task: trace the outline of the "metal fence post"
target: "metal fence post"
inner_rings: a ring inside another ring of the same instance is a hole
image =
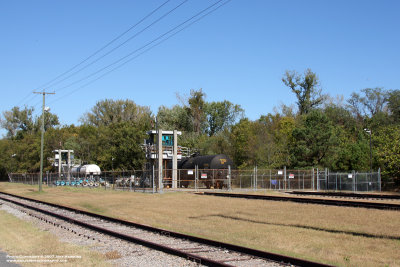
[[[258,181],[257,177],[258,179],[257,175],[258,169],[256,165],[255,170],[255,178],[254,189],[256,192],[258,185],[257,187],[258,183]]]
[[[238,173],[239,177],[240,189],[242,189],[242,178],[240,173]]]
[[[378,172],[378,186],[380,192],[381,190],[381,171],[379,167]]]
[[[315,172],[314,174],[314,168],[312,168],[312,190],[315,191],[314,178],[314,176]]]
[[[335,191],[337,191],[337,177],[338,173],[336,171],[336,178],[335,183],[336,181],[335,187]]]
[[[286,166],[284,166],[284,186],[283,187],[285,191],[286,189]]]
[[[270,174],[269,177],[270,175],[269,179],[270,183],[270,189],[269,187],[270,191],[272,188],[271,179],[272,179],[271,175],[272,177],[272,173],[271,169],[269,170]]]
[[[228,165],[228,185],[229,191],[232,191],[231,182],[231,167],[232,166]]]
[[[325,168],[325,189],[323,190],[329,190],[329,188],[328,183],[329,185],[328,176],[328,170],[329,169]]]
[[[153,163],[152,168],[152,192],[154,195],[155,191],[155,176],[154,178],[155,172],[155,167]]]
[[[316,178],[317,186],[317,190],[318,192],[320,188],[319,179],[319,170],[317,167],[317,174]]]
[[[195,191],[197,191],[197,187],[198,175],[198,167],[199,166],[195,165]]]

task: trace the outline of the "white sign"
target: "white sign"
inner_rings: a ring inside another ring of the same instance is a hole
[[[294,179],[294,174],[290,173],[289,176],[290,179]]]
[[[348,174],[348,178],[351,179],[353,178],[352,174]]]
[[[193,175],[193,170],[188,170],[187,173],[189,175]]]
[[[278,175],[283,175],[283,171],[282,170],[278,170]]]
[[[201,176],[202,179],[206,179],[207,178],[207,174],[206,173],[202,173]]]

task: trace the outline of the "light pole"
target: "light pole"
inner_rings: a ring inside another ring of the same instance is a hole
[[[15,157],[18,155],[14,153],[14,154],[11,155],[11,164],[9,178],[10,183],[12,181],[11,176],[12,178],[12,173],[14,169],[14,164],[13,164],[15,161]]]
[[[372,131],[370,129],[366,128],[363,130],[370,135],[370,171],[372,174]]]

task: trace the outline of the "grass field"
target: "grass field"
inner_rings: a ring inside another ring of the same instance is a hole
[[[22,220],[4,211],[0,210],[0,250],[4,251],[10,256],[16,256],[15,260],[23,260],[27,261],[32,260],[42,261],[37,263],[27,262],[17,262],[17,264],[24,266],[41,266],[45,265],[52,266],[112,266],[105,262],[107,255],[103,255],[83,247],[60,242],[57,237],[47,232],[42,231],[35,227],[30,223]],[[78,258],[63,258],[61,257],[72,256]],[[33,258],[22,258],[24,255]],[[65,260],[67,262],[56,262]],[[43,262],[47,260],[52,262]]]
[[[341,266],[400,266],[400,212],[357,208],[327,206],[259,200],[233,199],[209,196],[204,196],[181,192],[158,194],[148,194],[128,192],[108,191],[101,189],[73,188],[64,187],[52,188],[44,187],[44,192],[38,194],[37,187],[19,184],[0,183],[0,190],[42,200],[70,206],[97,213],[180,232],[263,250]]]

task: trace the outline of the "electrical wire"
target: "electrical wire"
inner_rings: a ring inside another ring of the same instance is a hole
[[[189,1],[190,0],[185,0],[179,4],[154,21],[143,29],[120,44],[113,48],[111,50],[104,54],[99,57],[93,61],[87,64],[81,68],[67,76],[60,80],[49,85],[46,89],[51,86],[54,86],[70,78],[85,69],[102,59],[113,52],[133,39],[166,17],[177,9],[185,3]]]
[[[37,90],[40,90],[40,88],[46,88],[51,85],[50,84],[66,74],[70,72],[89,60],[90,59],[119,39],[121,38],[144,21],[155,13],[170,1],[171,0],[167,0],[155,9],[153,10],[133,25],[113,39],[96,51],[77,64],[48,82],[40,86],[39,86]]]
[[[139,48],[135,50],[121,58],[106,66],[86,76],[67,85],[63,87],[58,89],[57,92],[61,91],[83,81],[88,79],[105,70],[131,56],[141,50],[147,47],[157,41],[161,39],[167,35],[181,27],[195,18],[199,16],[208,10],[211,9],[223,1],[224,0],[220,0],[202,10],[183,22],[179,24],[170,30],[162,34],[156,38]],[[124,65],[130,61],[129,59],[127,62],[121,64],[121,66]],[[135,56],[134,58],[130,60],[132,60],[136,58]],[[143,54],[144,53],[140,53],[139,55]],[[227,4],[230,0],[226,2]],[[212,11],[212,12],[216,10],[216,9]]]
[[[143,51],[134,57],[129,59],[121,64],[96,78],[83,85],[72,91],[52,101],[50,104],[54,103],[64,98],[69,96],[83,88],[93,83],[114,71],[142,55],[157,46],[171,38],[182,31],[186,29],[195,23],[207,16],[226,4],[232,0],[227,0],[227,1],[218,6],[213,9],[187,25],[183,27],[177,31],[171,34],[167,37],[158,42],[147,49]],[[224,0],[221,0],[208,7],[204,9],[184,22],[175,27],[171,30],[160,36],[164,36],[168,33],[170,33],[196,17],[203,13],[207,10],[210,9]],[[151,43],[161,38],[157,37],[159,38],[154,39]]]
[[[18,102],[17,106],[19,106],[36,90],[41,90],[42,88],[46,88],[50,85],[55,81],[67,74],[89,60],[90,59],[121,38],[144,21],[155,13],[169,2],[172,0],[167,0],[160,5],[145,16],[133,25],[113,39],[90,55],[80,62],[51,80],[33,90],[20,101]],[[26,101],[24,105],[27,105]]]

